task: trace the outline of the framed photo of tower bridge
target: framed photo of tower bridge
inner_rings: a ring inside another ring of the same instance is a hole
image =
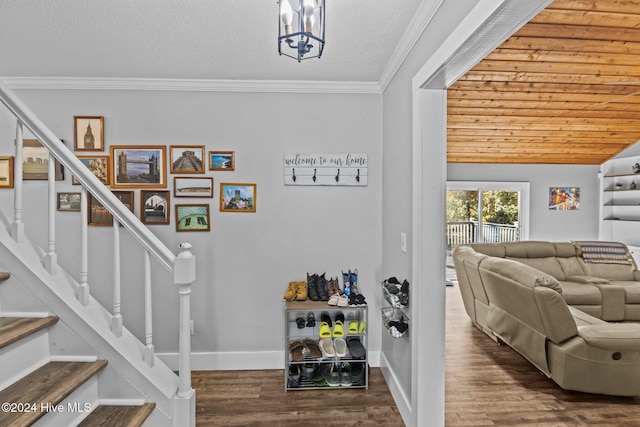
[[[79,151],[104,151],[104,117],[100,116],[74,116],[74,150]]]
[[[112,187],[133,188],[166,188],[167,184],[166,150],[166,146],[111,146],[111,156],[112,172],[111,177]]]

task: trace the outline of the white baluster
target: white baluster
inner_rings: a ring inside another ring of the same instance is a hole
[[[114,265],[113,302],[113,314],[111,328],[113,333],[118,337],[122,336],[122,329],[121,302],[120,273],[120,247],[119,224],[115,218],[113,219],[114,241]]]
[[[151,276],[150,256],[149,251],[145,250],[144,255],[144,279],[145,301],[145,339],[144,360],[150,368],[154,365],[155,353],[153,342],[152,315],[152,299]]]
[[[56,158],[49,152],[48,175],[48,250],[44,258],[44,265],[46,270],[51,274],[55,274],[57,269],[57,255],[55,251],[55,226],[56,204],[55,179],[56,172],[55,170]]]
[[[22,220],[23,170],[23,126],[21,121],[17,120],[15,147],[14,178],[14,221],[11,227],[11,237],[18,243],[24,243],[24,224]]]
[[[84,185],[81,189],[81,198],[80,202],[81,216],[81,251],[80,282],[77,291],[77,298],[83,306],[87,306],[89,303],[89,298],[90,292],[88,282],[88,210],[87,191]]]

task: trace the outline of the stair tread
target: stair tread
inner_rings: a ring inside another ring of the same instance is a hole
[[[41,411],[41,404],[57,405],[90,378],[107,365],[107,360],[98,360],[94,362],[50,362],[27,375],[15,383],[0,391],[0,402],[15,403],[32,403],[34,411],[0,412],[0,425],[23,426],[31,425],[36,420],[47,414],[47,410]]]
[[[140,427],[155,408],[155,403],[148,402],[139,406],[129,406],[101,405],[95,408],[77,427]]]
[[[5,347],[31,334],[56,323],[58,321],[58,317],[54,316],[49,316],[47,317],[32,318],[30,317],[0,317],[0,348]]]

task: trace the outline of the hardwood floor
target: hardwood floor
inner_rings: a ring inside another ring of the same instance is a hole
[[[594,426],[603,427],[640,426],[640,399],[588,394],[563,390],[542,374],[521,356],[507,346],[497,344],[472,325],[463,307],[458,286],[447,287],[445,423],[447,427],[468,426],[535,426],[572,427]],[[309,390],[284,392],[283,370],[247,371],[198,371],[193,373],[193,386],[197,391],[196,414],[198,426],[336,426],[367,425],[404,426],[379,369],[370,369],[370,386],[368,390],[356,389]]]
[[[404,426],[403,422],[379,368],[370,368],[369,389],[353,389],[339,388],[324,390],[306,390],[284,391],[284,374],[282,370],[238,371],[196,371],[192,373],[193,386],[196,391],[196,422],[198,426],[323,426]]]
[[[458,426],[572,426],[596,426],[601,427],[640,426],[640,399],[589,394],[563,390],[542,374],[526,360],[507,346],[497,344],[473,326],[464,309],[457,284],[447,288],[446,362],[445,418],[447,427]]]

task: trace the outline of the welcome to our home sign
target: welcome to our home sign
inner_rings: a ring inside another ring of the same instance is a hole
[[[352,186],[367,186],[367,154],[357,153],[297,153],[284,155],[284,175],[285,185],[299,185]]]

